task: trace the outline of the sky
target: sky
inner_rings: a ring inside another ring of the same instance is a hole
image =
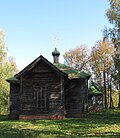
[[[39,56],[42,55],[46,58],[51,62],[53,62],[53,58],[51,54],[56,46],[60,54],[60,62],[62,63],[64,62],[63,55],[66,51],[69,51],[69,49],[74,48],[83,44],[87,45],[89,49],[94,45],[97,40],[102,39],[103,35],[102,31],[104,28],[104,26],[109,26],[109,24],[105,14],[106,11],[109,6],[108,0],[0,0],[0,30],[4,31],[5,35],[5,43],[8,49],[8,55],[14,57],[18,68],[20,70],[22,69]]]

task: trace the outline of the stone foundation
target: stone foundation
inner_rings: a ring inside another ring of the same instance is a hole
[[[58,120],[62,120],[66,117],[65,116],[59,115],[19,115],[19,120],[28,120],[41,119],[49,119]]]
[[[12,120],[18,120],[19,119],[19,115],[16,115],[8,114],[8,118]]]

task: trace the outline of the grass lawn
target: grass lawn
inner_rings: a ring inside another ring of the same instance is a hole
[[[32,120],[26,121],[12,120],[8,120],[7,116],[0,116],[0,138],[72,138],[91,137],[116,137],[120,138],[120,110],[110,110],[112,111],[108,111],[93,113],[89,113],[86,117],[76,118],[67,118],[64,120]]]

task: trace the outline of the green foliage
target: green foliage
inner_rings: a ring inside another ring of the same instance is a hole
[[[112,93],[113,101],[113,105],[114,107],[118,107],[119,94],[119,91],[113,91]]]
[[[114,60],[115,65],[116,69],[116,73],[115,76],[118,87],[119,90],[120,88],[120,0],[109,0],[110,4],[110,6],[106,13],[106,15],[110,23],[113,24],[113,28],[107,29],[106,28],[104,32],[105,37],[110,38],[114,44],[115,48],[116,48],[116,52]],[[120,93],[119,96],[119,100],[118,105],[120,108]]]
[[[3,138],[28,138],[76,138],[87,137],[114,137],[119,138],[120,134],[120,117],[119,119],[120,110],[107,110],[109,111],[104,111],[100,112],[87,114],[86,116],[79,118],[67,118],[64,120],[32,120],[26,121],[8,120],[6,116],[0,116],[0,126],[1,128],[0,133],[0,137]]]
[[[110,23],[113,24],[113,28],[108,29],[110,30],[105,29],[105,33],[103,34],[107,37],[110,37],[115,45],[118,45],[116,46],[120,45],[120,40],[119,42],[120,36],[120,0],[109,0],[110,6],[106,13],[106,15]]]
[[[110,4],[110,8],[108,9],[106,14],[110,23],[114,24],[118,24],[119,21],[120,23],[120,0],[109,0]]]
[[[6,52],[6,48],[4,42],[4,34],[1,30],[0,33],[0,65],[1,65],[7,53]]]
[[[0,32],[0,114],[3,114],[8,113],[8,109],[9,107],[8,105],[9,101],[8,103],[9,97],[9,85],[6,81],[6,79],[12,76],[16,73],[17,69],[16,70],[16,65],[13,58],[7,57],[7,48],[5,47],[4,40],[4,36],[2,32]]]
[[[116,72],[118,77],[116,78],[118,81],[119,86],[120,84],[120,0],[109,0],[110,4],[110,6],[106,13],[106,15],[110,23],[113,24],[113,28],[111,28],[108,30],[106,29],[104,34],[106,37],[110,37],[110,38],[114,44],[116,48],[116,54],[114,59],[115,59]]]

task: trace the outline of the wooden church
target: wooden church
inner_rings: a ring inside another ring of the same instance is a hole
[[[90,77],[90,74],[76,70],[65,65],[59,63],[59,57],[60,53],[55,47],[55,49],[52,53],[54,62],[52,63],[54,64],[51,63],[45,58],[41,55],[21,71],[13,77],[6,80],[10,83],[10,110],[9,117],[12,119],[63,119],[67,116],[71,116],[80,114],[86,111],[87,111],[88,99],[88,81]]]

